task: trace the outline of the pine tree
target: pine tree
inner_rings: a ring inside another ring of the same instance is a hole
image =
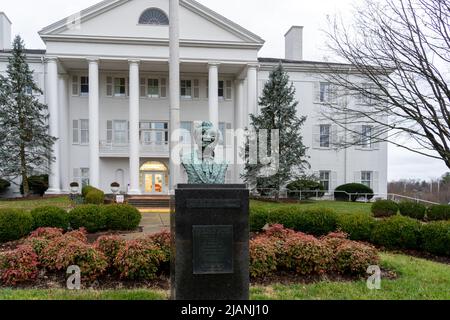
[[[33,171],[38,171],[42,173],[48,173],[50,164],[52,147],[56,139],[48,135],[48,110],[47,105],[40,103],[34,93],[43,93],[34,81],[33,74],[26,60],[25,48],[21,36],[14,38],[13,47],[7,70],[7,76],[0,76],[0,175],[11,182],[20,177],[23,185],[24,196],[30,193],[28,178]]]
[[[246,182],[250,184],[256,184],[257,189],[261,190],[268,189],[273,189],[277,191],[275,195],[278,199],[280,189],[299,176],[304,172],[305,168],[309,168],[309,164],[306,159],[306,148],[303,144],[302,137],[300,133],[301,128],[306,120],[306,117],[297,117],[297,110],[298,103],[295,99],[295,89],[281,63],[271,73],[268,81],[265,85],[262,96],[259,101],[261,109],[260,115],[250,115],[252,127],[257,133],[263,129],[271,130],[274,129],[279,129],[279,154],[275,156],[279,157],[279,167],[275,174],[272,173],[268,175],[264,173],[264,164],[261,163],[261,158],[258,164],[250,164],[248,160],[249,152],[249,145],[247,144],[246,149],[247,163],[243,177]],[[268,150],[270,155],[271,135],[269,132],[268,137]]]

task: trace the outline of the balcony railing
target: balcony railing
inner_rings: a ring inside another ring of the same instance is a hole
[[[169,146],[168,142],[160,142],[146,143],[140,142],[140,156],[162,157],[169,157]],[[103,156],[128,156],[130,151],[129,143],[117,143],[105,141],[100,141],[100,154]]]

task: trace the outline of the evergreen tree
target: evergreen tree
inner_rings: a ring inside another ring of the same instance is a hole
[[[246,169],[243,177],[246,182],[260,190],[267,189],[273,189],[279,192],[275,194],[278,198],[280,189],[299,176],[303,173],[305,168],[309,168],[309,164],[306,159],[305,153],[307,148],[303,144],[302,137],[300,133],[301,128],[306,120],[306,117],[297,117],[297,109],[298,103],[295,99],[295,89],[281,63],[271,73],[268,81],[265,85],[262,96],[259,101],[261,108],[260,116],[250,115],[252,126],[256,133],[263,129],[270,130],[279,129],[279,154],[275,155],[271,154],[271,135],[269,130],[267,141],[267,148],[269,156],[279,159],[279,164],[276,171],[266,170],[267,166],[260,161],[264,159],[259,159],[258,164],[249,164],[249,140],[245,151],[247,159]],[[257,139],[259,145],[259,134]]]
[[[48,110],[47,105],[40,103],[34,93],[43,93],[34,81],[33,74],[26,60],[24,44],[19,35],[14,39],[12,52],[7,69],[7,76],[0,76],[0,175],[12,182],[18,177],[22,179],[24,195],[28,195],[30,191],[28,180],[29,175],[35,170],[46,174],[49,170],[49,163],[54,160],[50,157],[55,139],[48,134]]]

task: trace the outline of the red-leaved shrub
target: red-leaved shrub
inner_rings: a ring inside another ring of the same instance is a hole
[[[155,278],[160,264],[165,259],[165,255],[159,246],[148,241],[136,240],[128,241],[126,245],[122,248],[119,251],[114,262],[115,267],[119,271],[121,279],[129,279],[133,280],[138,279],[147,280],[151,280]]]
[[[29,235],[28,239],[39,238],[50,240],[57,238],[63,235],[63,229],[57,228],[38,228],[33,232]]]
[[[260,236],[250,241],[249,251],[250,257],[250,277],[262,277],[269,276],[277,270],[277,247],[274,241],[270,237],[264,236]]]
[[[97,239],[97,240],[94,245],[96,249],[103,253],[106,257],[110,266],[111,267],[112,267],[115,259],[120,249],[126,245],[126,241],[119,236],[102,236]]]
[[[351,241],[347,241],[339,246],[334,254],[334,266],[336,271],[342,274],[362,275],[366,273],[368,267],[372,265],[379,265],[379,258],[377,250],[373,247],[365,244]]]
[[[296,234],[295,230],[287,229],[282,225],[278,224],[274,224],[265,229],[264,235],[270,238],[275,238],[281,240],[286,240],[291,236]]]
[[[15,285],[18,283],[30,281],[36,279],[38,272],[38,257],[31,246],[23,245],[12,251],[5,252],[0,255],[0,280],[6,285]]]
[[[165,259],[166,263],[170,261],[171,249],[171,234],[169,231],[165,230],[155,234],[151,235],[146,238],[146,239],[159,246],[164,253],[166,258]]]
[[[80,229],[68,232],[65,234],[63,235],[68,238],[72,238],[80,241],[86,243],[87,241],[87,235],[88,233],[86,229],[84,228],[80,228]]]

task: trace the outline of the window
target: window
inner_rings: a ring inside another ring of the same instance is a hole
[[[371,149],[373,146],[373,140],[372,142],[373,137],[372,126],[363,125],[362,127],[361,136],[361,147],[364,149]]]
[[[226,82],[225,99],[227,100],[231,100],[232,98],[232,82],[231,80],[227,80]]]
[[[331,125],[320,125],[320,147],[323,148],[330,148],[331,146]]]
[[[89,77],[83,76],[81,77],[80,78],[80,92],[81,96],[85,96],[89,95]]]
[[[180,138],[180,143],[190,145],[192,142],[192,122],[181,122],[180,127],[181,131]]]
[[[117,96],[125,96],[126,94],[126,78],[115,78],[114,81],[114,95]]]
[[[331,84],[329,83],[320,82],[320,102],[329,102],[330,100]]]
[[[148,79],[148,97],[155,98],[159,98],[159,80],[157,79]]]
[[[120,120],[116,121],[113,121],[113,140],[114,144],[127,144],[128,140],[128,122],[124,120]]]
[[[181,89],[181,96],[182,98],[191,99],[192,97],[192,81],[190,80],[181,80],[180,91]]]
[[[32,86],[29,85],[25,87],[25,94],[30,96],[33,95],[33,91]]]
[[[194,80],[193,89],[193,97],[194,99],[198,99],[200,96],[200,84],[198,79],[196,79]]]
[[[218,86],[218,94],[219,98],[222,98],[223,100],[224,96],[224,81],[219,81]]]
[[[161,10],[157,8],[151,8],[146,10],[141,14],[141,15],[139,19],[139,24],[150,25],[169,25],[169,20],[167,15]]]
[[[325,191],[329,192],[330,190],[330,178],[331,174],[330,171],[320,171],[320,182],[322,186],[323,186]]]
[[[168,127],[169,127],[167,122],[140,122],[140,139],[142,144],[147,145],[155,144],[159,145],[168,144],[169,140],[169,134]]]
[[[372,172],[368,171],[362,171],[361,174],[361,184],[365,185],[370,188],[371,188],[372,184]]]
[[[89,120],[85,119],[80,119],[82,120],[73,120],[73,129],[72,127],[73,133],[73,144],[80,144],[85,145],[89,144]]]

